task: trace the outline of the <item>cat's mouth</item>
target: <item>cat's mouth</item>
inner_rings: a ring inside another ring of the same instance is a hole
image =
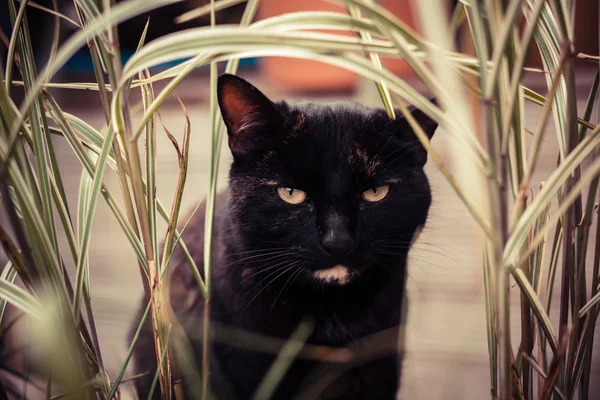
[[[350,279],[350,273],[349,268],[341,264],[338,264],[334,266],[329,268],[317,270],[313,272],[313,277],[319,280],[327,283],[331,283],[343,285],[349,283]]]

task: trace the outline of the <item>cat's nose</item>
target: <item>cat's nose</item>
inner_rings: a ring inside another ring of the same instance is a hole
[[[345,255],[354,245],[354,240],[349,229],[347,219],[338,214],[334,214],[327,217],[325,221],[322,239],[322,246],[331,254],[338,257]]]

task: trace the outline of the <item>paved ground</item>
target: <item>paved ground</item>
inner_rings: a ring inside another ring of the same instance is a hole
[[[480,243],[480,235],[466,210],[432,163],[426,167],[432,183],[434,200],[427,228],[411,253],[409,288],[410,302],[407,344],[408,348],[402,397],[406,399],[449,400],[484,399],[489,392],[489,378]],[[134,256],[115,221],[104,203],[100,203],[95,223],[91,254],[91,286],[98,331],[103,346],[105,361],[113,372],[124,357],[126,349],[125,335],[142,293],[139,274]],[[187,106],[192,123],[191,162],[183,208],[188,209],[203,197],[208,186],[208,159],[209,136],[207,79],[195,77],[188,80],[177,91]],[[158,157],[158,197],[169,206],[177,176],[177,164],[175,152],[163,132],[159,128]],[[100,129],[103,125],[103,116],[93,93],[79,94],[73,91],[64,93],[65,108]],[[68,186],[69,195],[75,206],[81,168],[67,146],[63,143],[57,145]],[[184,119],[176,103],[170,102],[160,110],[163,120],[171,132],[181,134]],[[437,131],[434,143],[450,169],[454,171],[457,158],[451,155],[452,141],[443,131]],[[542,155],[543,166],[538,173],[540,179],[553,169],[556,151],[554,137],[550,136],[545,140]],[[257,78],[255,83],[275,100],[289,96]],[[513,327],[516,336],[519,328],[517,287],[512,289]],[[526,126],[535,127],[538,107],[527,104]],[[220,182],[224,184],[230,156],[224,147]],[[374,97],[368,85],[355,95],[362,101],[367,102]],[[325,96],[317,96],[316,100],[347,99],[351,94],[332,94]],[[474,190],[479,190],[478,182],[470,180],[465,176],[460,180]],[[596,362],[596,393],[600,393],[600,362]],[[108,183],[119,193],[115,174],[108,174]],[[589,73],[579,77],[582,88],[589,87]],[[588,95],[586,89],[580,91],[582,103]],[[553,310],[553,319],[558,314]]]

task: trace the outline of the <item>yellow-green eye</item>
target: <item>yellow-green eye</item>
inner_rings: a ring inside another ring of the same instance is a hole
[[[366,191],[362,193],[362,197],[365,201],[370,202],[377,202],[385,198],[388,194],[390,189],[390,185],[383,185]]]
[[[285,187],[277,187],[277,193],[280,198],[286,202],[295,205],[300,204],[305,201],[307,195],[304,191],[297,189]]]

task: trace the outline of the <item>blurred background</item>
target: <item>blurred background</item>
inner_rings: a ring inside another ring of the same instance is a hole
[[[427,227],[411,252],[408,287],[410,309],[407,322],[407,357],[405,364],[401,397],[405,399],[487,399],[489,392],[489,377],[480,234],[467,211],[435,167],[428,164],[427,169],[433,188],[433,204]],[[105,363],[111,373],[117,371],[125,356],[128,344],[126,335],[142,296],[142,287],[135,257],[117,222],[101,200],[95,219],[90,255],[91,295]],[[380,101],[374,85],[345,70],[312,61],[281,58],[243,60],[239,73],[274,100],[311,100],[315,101],[348,100],[378,106]],[[207,193],[209,178],[209,105],[208,68],[200,68],[175,90],[189,113],[192,130],[189,172],[182,210],[191,210]],[[209,2],[205,0],[188,0],[146,14],[122,24],[119,28],[121,53],[124,61],[133,53],[145,24],[150,19],[147,41],[180,30],[209,24],[209,16],[178,24],[174,22],[177,17]],[[53,94],[64,110],[73,114],[100,130],[106,126],[98,93],[94,91],[53,89]],[[170,204],[178,175],[176,152],[159,125],[157,151],[157,195],[164,204]],[[596,55],[598,50],[598,0],[578,0],[579,7],[575,22],[577,51]],[[43,66],[48,56],[55,18],[46,11],[32,6],[26,11],[39,67]],[[65,141],[57,139],[55,145],[70,201],[76,204],[82,168]],[[344,10],[322,0],[262,0],[258,18],[301,10]],[[91,59],[85,47],[67,63],[53,82],[94,82]],[[162,123],[175,137],[182,138],[184,114],[174,98],[160,108]],[[434,137],[433,144],[450,170],[455,172],[460,157],[452,152],[453,144],[440,129]],[[582,62],[578,65],[577,79],[580,111],[584,106],[595,71],[594,65]],[[411,12],[410,0],[382,0],[378,2],[419,31]],[[547,140],[542,149],[543,168],[538,169],[533,182],[537,182],[555,168],[557,149],[553,140]],[[217,12],[217,24],[237,24],[246,5],[242,3]],[[423,86],[403,62],[383,60],[385,66],[418,88]],[[18,366],[26,362],[13,354],[15,342],[3,337],[2,358]],[[543,93],[546,86],[543,72],[529,72],[524,84]],[[11,25],[5,0],[0,2],[0,22],[4,36],[10,37]],[[220,185],[225,189],[230,158],[229,149],[224,145],[221,160]],[[534,129],[540,107],[526,103],[526,127]],[[592,393],[600,393],[600,359],[593,364]],[[73,20],[78,20],[71,1],[59,1],[60,12]],[[514,311],[514,335],[519,331],[519,295],[512,296]],[[116,193],[120,192],[116,175],[108,171],[104,180]],[[65,40],[73,31],[73,24],[61,18],[61,37]],[[541,68],[539,54],[532,52],[529,66]],[[35,398],[41,392],[32,385],[27,385],[27,398]],[[469,53],[471,44],[462,41],[460,36],[455,39],[458,47]],[[123,384],[122,398],[135,398],[128,384]],[[133,89],[131,100],[134,105],[141,102],[139,90]],[[0,43],[0,57],[5,64],[7,45]],[[480,182],[464,182],[474,191],[480,191]],[[52,1],[38,0],[37,5],[52,9]],[[15,89],[11,94],[20,103],[23,94]],[[555,325],[558,313],[553,310],[551,316]]]

